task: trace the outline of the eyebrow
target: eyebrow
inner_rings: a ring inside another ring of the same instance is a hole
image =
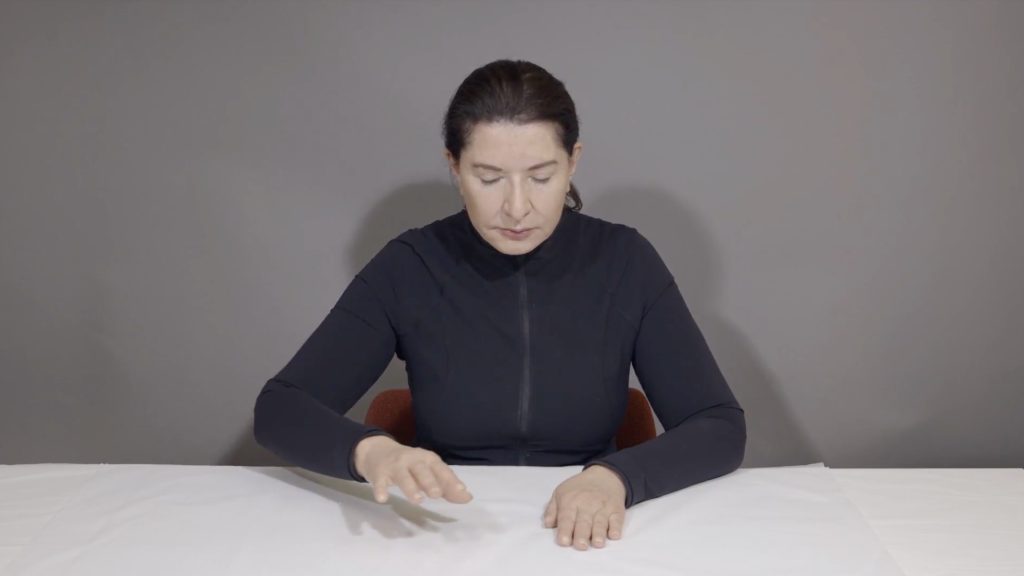
[[[502,170],[500,168],[486,164],[480,163],[473,163],[472,166],[474,168],[481,168],[494,171],[501,172]],[[548,166],[548,165],[557,164],[557,160],[549,160],[549,161],[537,164],[528,168],[527,170],[531,171]]]

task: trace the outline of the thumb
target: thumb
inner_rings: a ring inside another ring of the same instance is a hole
[[[557,504],[555,499],[553,496],[548,503],[543,517],[544,527],[549,528],[553,528],[555,523],[557,508]]]
[[[389,494],[388,489],[390,483],[389,478],[386,477],[379,479],[373,483],[373,489],[374,499],[379,503],[385,503],[388,499]]]

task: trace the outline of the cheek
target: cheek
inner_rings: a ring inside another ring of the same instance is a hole
[[[553,207],[557,208],[565,202],[565,197],[568,191],[569,185],[568,179],[561,178],[557,179],[553,179],[545,185],[538,197],[542,198],[545,203],[549,208]]]
[[[501,194],[496,190],[481,189],[481,187],[469,186],[464,189],[463,195],[467,205],[471,205],[479,213],[492,213],[500,209],[501,203]]]

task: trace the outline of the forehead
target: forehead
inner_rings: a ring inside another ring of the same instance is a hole
[[[464,154],[473,160],[508,169],[524,169],[539,162],[560,158],[559,153],[566,155],[559,142],[556,123],[548,122],[534,122],[523,124],[517,124],[509,122],[497,122],[495,123],[479,123],[474,126],[468,139]]]

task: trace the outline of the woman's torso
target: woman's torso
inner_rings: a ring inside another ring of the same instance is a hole
[[[415,412],[418,445],[435,451],[450,463],[547,466],[576,464],[614,451],[613,439],[625,411],[630,361],[642,307],[639,297],[641,279],[629,274],[629,259],[637,234],[635,229],[566,210],[554,232],[537,250],[522,258],[498,253],[473,230],[465,210],[395,238],[416,254],[393,287],[398,309],[392,312],[399,358],[404,359]]]

